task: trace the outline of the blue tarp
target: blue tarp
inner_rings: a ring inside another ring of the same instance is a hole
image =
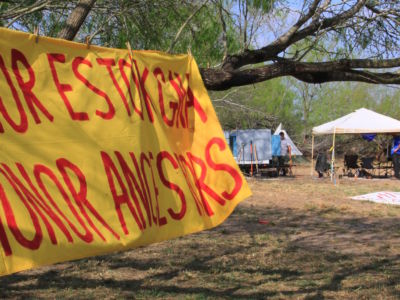
[[[363,139],[368,141],[369,142],[373,141],[376,136],[376,134],[362,134],[362,137]]]
[[[272,135],[272,155],[275,156],[280,156],[281,152],[281,143],[280,136],[278,135]]]

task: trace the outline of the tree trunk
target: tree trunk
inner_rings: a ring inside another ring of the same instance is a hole
[[[80,28],[93,6],[96,0],[80,0],[68,18],[65,25],[58,35],[58,38],[69,40],[73,40],[78,32]]]

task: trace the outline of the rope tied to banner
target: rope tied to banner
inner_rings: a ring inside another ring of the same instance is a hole
[[[39,27],[37,26],[34,28],[35,42],[38,43],[39,39]]]
[[[89,49],[90,49],[91,40],[91,36],[89,35],[85,37],[85,42],[88,50]]]

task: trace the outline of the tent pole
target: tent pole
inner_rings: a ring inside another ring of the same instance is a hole
[[[312,147],[311,151],[312,149],[311,158],[311,167],[310,174],[312,178],[313,175],[313,167],[314,161],[313,163],[314,155],[314,135],[312,135]]]
[[[334,169],[335,161],[335,142],[336,132],[336,128],[334,128],[333,137],[332,153],[331,170],[331,181],[335,180],[334,179],[334,177],[335,167]]]

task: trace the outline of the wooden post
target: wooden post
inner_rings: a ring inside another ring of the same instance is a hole
[[[335,142],[336,132],[336,128],[334,128],[333,137],[332,151],[331,168],[331,181],[335,180],[334,179],[334,177],[335,167],[334,169],[335,161]]]
[[[250,143],[250,152],[251,166],[250,175],[253,176],[253,145],[251,140]]]
[[[310,175],[312,178],[313,174],[313,168],[314,170],[313,166],[314,152],[314,135],[312,135],[312,146],[311,161],[311,170]]]
[[[258,157],[256,148],[256,144],[254,144],[254,151],[256,166],[256,174],[260,173],[259,172],[258,159]]]

